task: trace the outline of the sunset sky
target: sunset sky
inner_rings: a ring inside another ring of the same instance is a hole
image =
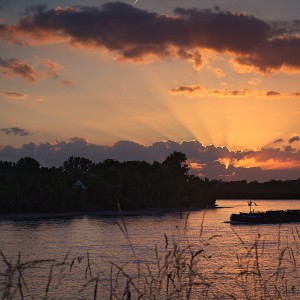
[[[15,161],[23,156],[32,156],[46,166],[59,165],[71,155],[87,157],[96,162],[104,159],[161,161],[174,150],[186,152],[193,173],[210,179],[241,180],[299,179],[300,172],[300,0],[254,0],[250,1],[226,0],[147,0],[114,2],[90,0],[79,1],[65,0],[0,0],[0,160]]]

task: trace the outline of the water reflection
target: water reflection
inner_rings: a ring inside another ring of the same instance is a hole
[[[68,254],[68,260],[83,257],[80,263],[76,259],[71,273],[64,280],[65,292],[69,294],[76,290],[76,283],[80,280],[85,280],[87,255],[92,263],[92,271],[99,270],[109,276],[111,269],[110,262],[127,267],[130,272],[134,272],[142,264],[146,264],[154,270],[157,265],[157,255],[161,259],[175,242],[189,247],[191,251],[203,250],[201,254],[201,272],[211,280],[222,284],[216,290],[223,292],[236,289],[238,284],[240,289],[246,284],[250,277],[236,276],[240,272],[257,271],[255,264],[256,254],[259,254],[261,271],[268,278],[278,270],[282,270],[291,282],[290,289],[298,279],[297,272],[292,272],[293,262],[292,257],[298,255],[299,224],[289,224],[233,225],[225,223],[229,218],[230,214],[248,210],[246,201],[235,200],[217,201],[220,208],[181,214],[175,213],[156,216],[140,216],[124,217],[125,225],[120,218],[85,217],[69,219],[59,219],[15,221],[0,221],[0,240],[1,250],[12,259],[16,260],[20,251],[23,260],[27,261],[39,259],[54,259],[62,262]],[[284,201],[256,200],[259,210],[282,209],[300,209],[300,201],[294,200]],[[35,271],[29,274],[37,286],[43,282],[43,288],[47,282],[50,264],[47,268]],[[289,254],[289,260],[278,266],[283,251]],[[300,296],[299,292],[294,286],[293,293]],[[119,227],[126,226],[126,235]],[[244,270],[245,265],[250,269]]]
[[[17,220],[5,221],[10,224],[11,224],[16,227],[22,227],[22,228],[26,227],[31,228],[37,228],[41,226],[67,226],[71,224],[76,219],[72,218],[49,218],[43,219],[45,218],[39,218],[41,219],[27,220],[28,219],[22,220]],[[1,225],[1,221],[0,223]]]

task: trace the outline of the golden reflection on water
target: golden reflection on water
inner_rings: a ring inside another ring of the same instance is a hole
[[[7,221],[0,222],[0,238],[1,250],[10,258],[16,259],[19,251],[25,261],[52,258],[61,261],[65,259],[67,254],[69,260],[78,257],[84,257],[83,262],[87,260],[87,254],[92,264],[92,271],[101,270],[101,274],[110,274],[110,262],[120,265],[126,265],[128,271],[134,273],[137,269],[138,262],[155,269],[157,260],[156,253],[163,256],[166,252],[166,243],[168,243],[168,249],[177,243],[182,246],[187,244],[192,251],[203,250],[199,259],[198,271],[214,283],[214,289],[221,293],[235,292],[238,296],[244,293],[245,287],[251,287],[249,297],[259,299],[265,296],[256,292],[258,284],[262,284],[262,278],[268,278],[268,284],[273,284],[275,279],[281,289],[288,288],[291,294],[300,297],[297,261],[300,243],[298,232],[299,224],[233,225],[227,223],[230,214],[248,210],[247,201],[237,200],[223,200],[218,202],[219,208],[182,214],[176,213],[154,216],[132,217],[126,217],[124,226],[119,218],[77,218],[69,220]],[[78,290],[78,281],[83,282],[87,276],[86,264],[76,262],[72,270],[63,281],[63,288],[55,290],[59,296],[70,299],[74,298],[74,292]],[[300,209],[300,201],[294,200],[285,201],[257,200],[257,209],[262,211],[273,209]],[[45,286],[49,273],[49,266],[32,270],[27,274],[32,280],[32,287],[36,294],[40,293],[39,286]],[[280,276],[285,276],[289,283],[286,287],[282,286],[284,280],[280,280]],[[117,222],[127,231],[128,237],[123,234]],[[101,289],[104,294],[106,289]],[[261,276],[257,277],[257,271]],[[91,292],[92,288],[87,291]]]

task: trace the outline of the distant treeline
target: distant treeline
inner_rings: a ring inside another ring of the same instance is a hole
[[[216,199],[300,199],[300,180],[290,180],[286,181],[274,180],[262,183],[254,181],[248,183],[246,180],[227,182],[219,180],[203,180],[196,176],[188,174],[189,170],[186,155],[176,151],[171,154],[161,163],[155,161],[151,164],[144,161],[130,161],[120,162],[116,160],[108,159],[98,163],[82,157],[71,157],[59,167],[43,168],[38,161],[30,157],[22,158],[15,163],[0,160],[0,213],[49,212],[66,212],[106,210],[132,210],[152,208],[209,207],[215,206]]]
[[[261,183],[254,181],[247,183],[246,180],[227,182],[220,182],[216,184],[216,195],[217,199],[300,199],[300,179],[296,180],[289,180],[285,181],[277,180],[272,180],[267,182]]]
[[[151,164],[144,161],[129,161],[121,162],[110,159],[95,163],[88,159],[80,157],[71,157],[60,167],[43,168],[38,161],[29,157],[22,158],[15,163],[0,160],[0,213],[39,212],[55,212],[109,210],[117,210],[119,206],[123,210],[132,210],[150,208],[204,207],[215,205],[215,181],[203,180],[196,176],[188,174],[189,169],[186,163],[186,155],[180,152],[174,152],[161,163],[155,161]]]

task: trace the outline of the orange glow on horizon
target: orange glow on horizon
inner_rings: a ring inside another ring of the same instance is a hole
[[[189,167],[192,169],[196,169],[200,171],[203,167],[203,164],[202,164],[195,162],[188,162]]]
[[[276,161],[275,159],[271,159],[264,161],[256,161],[254,157],[246,159],[238,160],[231,160],[226,158],[224,159],[219,159],[219,160],[222,164],[226,165],[226,169],[228,168],[229,164],[231,164],[235,167],[249,168],[253,168],[258,167],[264,170],[270,170],[291,169],[300,167],[300,162],[298,161]]]

